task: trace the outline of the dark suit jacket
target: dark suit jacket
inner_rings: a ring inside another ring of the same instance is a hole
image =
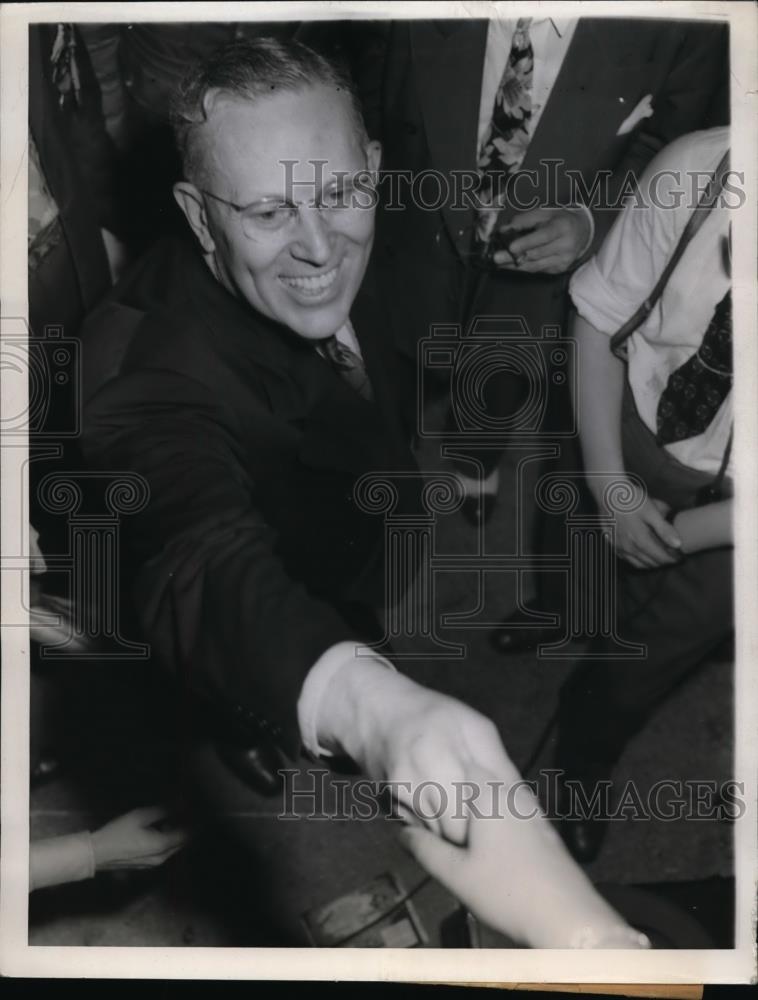
[[[598,170],[613,171],[612,196],[630,170],[637,175],[659,149],[681,134],[728,121],[728,38],[726,26],[691,22],[581,18],[530,145],[521,169],[534,170],[546,159],[559,159],[557,193],[563,198],[568,190],[566,170],[579,171],[589,191]],[[342,40],[343,52],[352,62],[372,133],[384,143],[383,168],[419,173],[433,168],[449,178],[453,171],[476,169],[478,117],[488,21],[466,20],[357,23]],[[471,248],[474,213],[447,205],[439,212],[410,206],[402,211],[379,211],[374,261],[392,291],[398,341],[405,352],[414,356],[417,339],[428,334],[430,323],[462,322],[461,305],[464,299],[464,262]],[[543,324],[562,324],[565,318],[567,278],[499,273],[482,280],[470,313],[523,315],[535,336]],[[616,135],[622,122],[648,93],[655,112],[628,135]],[[597,246],[615,218],[615,212],[595,211]],[[545,171],[540,171],[536,197],[545,199]]]
[[[84,43],[77,37],[76,57],[81,86],[79,104],[71,99],[62,104],[52,79],[51,56],[57,28],[54,23],[29,26],[29,125],[38,153],[45,180],[58,209],[65,240],[30,275],[29,300],[30,323],[33,334],[42,338],[46,324],[63,326],[66,334],[75,335],[86,313],[102,298],[111,284],[107,258],[100,230],[101,226],[116,231],[112,178],[115,153],[104,126],[98,85],[90,64]]]
[[[139,472],[149,483],[150,500],[146,510],[125,520],[123,553],[141,626],[155,653],[190,689],[232,709],[255,730],[296,752],[298,745],[295,705],[302,681],[318,657],[335,642],[359,636],[352,622],[352,609],[381,603],[383,519],[360,511],[353,498],[353,485],[362,472],[415,469],[394,398],[393,358],[381,307],[364,286],[351,314],[374,389],[375,403],[365,402],[310,345],[233,297],[213,278],[194,248],[168,240],[143,261],[88,323],[84,336],[84,454],[91,468]]]

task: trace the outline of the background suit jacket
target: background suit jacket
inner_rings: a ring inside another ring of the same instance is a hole
[[[154,652],[191,690],[235,711],[254,730],[296,753],[299,743],[295,706],[303,679],[318,657],[334,643],[357,635],[350,609],[381,602],[383,518],[361,512],[353,500],[353,484],[363,472],[415,469],[393,395],[392,351],[381,309],[364,287],[351,314],[374,390],[375,403],[364,401],[307,342],[262,316],[226,291],[213,277],[195,249],[176,241],[165,241],[137,266],[89,321],[83,335],[85,404],[83,450],[90,468],[128,470],[145,477],[151,496],[146,509],[123,522],[127,575],[141,627]]]
[[[37,150],[45,182],[56,204],[65,240],[30,273],[29,304],[32,335],[43,337],[46,324],[63,326],[67,335],[75,335],[85,315],[107,291],[111,284],[107,258],[100,227],[118,232],[112,182],[115,153],[104,126],[100,104],[100,92],[89,61],[86,48],[75,32],[78,41],[75,58],[80,77],[79,101],[62,99],[53,82],[51,55],[58,25],[53,24],[31,25],[29,33],[29,125]]]
[[[660,148],[683,133],[728,122],[728,29],[722,25],[677,21],[580,18],[555,84],[530,143],[522,170],[536,169],[544,159],[559,158],[557,191],[562,197],[567,189],[566,170],[579,171],[589,189],[598,170],[612,170],[616,192],[630,169],[636,176]],[[339,43],[354,72],[362,96],[371,133],[384,144],[383,169],[419,172],[434,169],[448,178],[454,170],[476,170],[478,118],[488,21],[462,19],[360,23],[345,29]],[[460,311],[464,296],[464,264],[471,249],[474,213],[447,206],[434,212],[410,205],[402,211],[380,211],[374,253],[378,271],[390,289],[399,346],[413,358],[418,340],[429,333],[429,324],[467,321]],[[561,324],[565,321],[567,276],[537,276],[500,272],[484,277],[470,313],[523,315],[535,337],[543,324]],[[651,95],[654,114],[626,135],[617,135],[621,124],[645,96]],[[595,211],[596,247],[612,223],[616,212]],[[539,173],[538,199],[546,195],[543,172]]]

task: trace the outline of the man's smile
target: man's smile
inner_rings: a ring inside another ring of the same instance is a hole
[[[318,298],[327,293],[336,282],[342,261],[328,271],[313,275],[279,275],[279,280],[289,289],[293,290],[300,295],[310,298]]]

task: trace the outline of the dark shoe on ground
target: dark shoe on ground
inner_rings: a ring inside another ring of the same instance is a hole
[[[556,767],[562,770],[559,786],[557,815],[560,834],[570,852],[576,861],[582,864],[589,864],[597,858],[607,835],[612,805],[612,784],[610,767],[594,763],[585,767],[573,765],[567,768],[556,762]]]
[[[276,795],[283,785],[280,770],[282,763],[277,751],[273,748],[265,745],[255,746],[245,746],[217,741],[216,748],[220,758],[238,778],[263,795]]]
[[[573,858],[580,864],[588,864],[594,861],[598,856],[607,833],[608,821],[601,818],[587,819],[561,820],[560,827],[560,834]]]

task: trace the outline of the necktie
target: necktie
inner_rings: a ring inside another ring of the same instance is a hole
[[[338,340],[335,334],[321,342],[324,354],[345,381],[363,398],[369,401],[373,401],[373,390],[362,358],[355,352]]]
[[[731,291],[728,291],[716,307],[699,350],[691,358],[672,373],[660,398],[657,411],[657,440],[660,446],[702,434],[710,424],[732,387],[732,314]]]
[[[532,112],[532,94],[534,55],[529,33],[532,18],[520,18],[517,22],[508,59],[495,98],[491,121],[480,148],[477,164],[482,179],[480,196],[485,207],[480,210],[476,233],[478,240],[485,243],[489,241],[495,226],[501,205],[498,201],[497,192],[498,180],[518,169],[523,161],[530,138],[529,129]]]
[[[73,24],[59,22],[50,60],[52,67],[52,76],[53,82],[59,94],[59,103],[62,108],[72,94],[76,104],[80,104],[80,91],[81,87],[76,48],[76,41]]]

